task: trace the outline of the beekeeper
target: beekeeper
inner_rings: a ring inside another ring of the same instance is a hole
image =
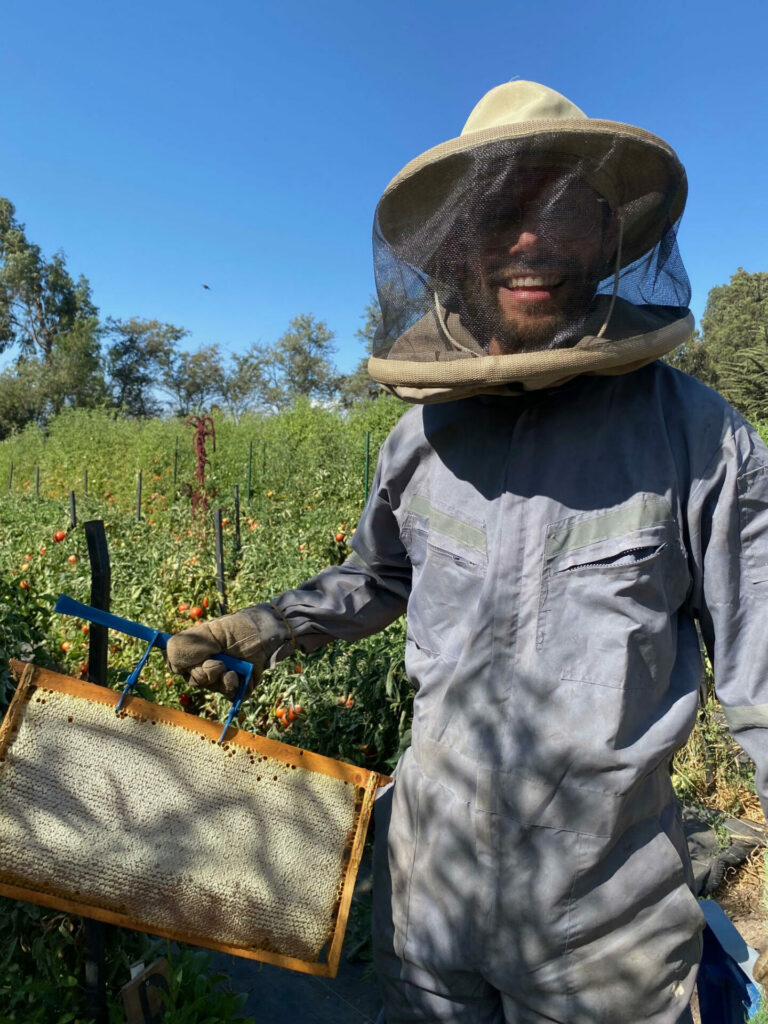
[[[766,807],[768,699],[768,452],[753,430],[716,394],[658,359],[691,336],[690,289],[675,239],[687,192],[685,171],[670,145],[642,129],[589,117],[561,95],[534,83],[515,80],[482,97],[459,136],[420,155],[394,178],[378,204],[374,225],[375,268],[383,321],[368,368],[384,387],[415,404],[387,438],[349,560],[267,603],[191,628],[168,643],[170,664],[202,686],[230,690],[232,681],[209,655],[222,651],[253,661],[259,671],[295,649],[312,651],[328,640],[362,638],[407,613],[406,669],[416,691],[411,745],[377,804],[374,898],[375,964],[388,1024],[423,1021],[587,1024],[685,1021],[700,953],[701,914],[689,887],[689,865],[669,765],[694,724],[702,668],[697,623],[713,663],[718,692],[733,733],[757,764],[757,788]]]

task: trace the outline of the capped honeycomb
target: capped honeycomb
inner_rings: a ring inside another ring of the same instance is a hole
[[[4,723],[5,743],[0,742],[0,883],[43,895],[52,906],[58,898],[109,913],[97,915],[144,930],[277,962],[282,957],[314,964],[337,935],[341,903],[348,905],[376,775],[239,731],[221,747],[216,741],[221,726],[132,698],[116,716],[112,691],[35,669],[35,683],[26,694],[18,693]]]

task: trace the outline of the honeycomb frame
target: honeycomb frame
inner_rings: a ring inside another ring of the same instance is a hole
[[[131,696],[117,715],[118,692],[26,663],[10,662],[18,687],[0,728],[0,895],[315,975],[335,977],[376,789],[389,780],[383,775],[231,727],[220,747],[220,724]],[[213,790],[202,784],[213,777]]]

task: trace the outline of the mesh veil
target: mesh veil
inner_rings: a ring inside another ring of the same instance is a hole
[[[395,179],[378,204],[374,225],[374,269],[383,318],[372,349],[376,360],[449,363],[491,356],[572,348],[586,336],[619,338],[642,333],[643,313],[667,311],[671,320],[684,314],[690,298],[690,285],[677,247],[676,230],[685,197],[685,175],[675,156],[622,134],[582,135],[577,144],[555,131],[492,142],[452,154]]]

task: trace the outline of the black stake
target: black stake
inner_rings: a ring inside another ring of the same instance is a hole
[[[219,595],[219,615],[225,615],[227,610],[224,570],[223,545],[222,516],[221,508],[214,510],[214,523],[215,543],[217,574],[217,587]]]
[[[70,490],[69,498],[70,514],[70,529],[74,529],[77,525],[76,504],[76,499],[74,490]]]
[[[8,485],[8,492],[10,492],[12,488],[13,470],[13,462],[11,461],[9,466]]]
[[[91,606],[106,611],[110,610],[111,570],[104,523],[99,520],[85,522],[84,528],[88,549],[91,571]],[[107,685],[107,676],[108,631],[106,627],[92,623],[89,632],[89,680],[100,685]]]
[[[40,474],[40,470],[39,465],[36,466],[35,481],[35,489],[36,497],[39,498]]]
[[[139,469],[137,477],[137,492],[136,515],[137,522],[141,522],[141,511],[142,489],[142,471]]]
[[[238,558],[240,554],[241,546],[240,517],[239,484],[234,485],[234,506],[235,528],[235,557]]]
[[[98,1024],[108,1024],[105,959],[106,926],[101,922],[84,918],[85,936],[84,978],[88,1017]],[[91,605],[105,611],[110,609],[111,571],[104,522],[99,520],[85,522],[84,528],[88,549],[91,573]],[[89,649],[88,680],[104,686],[107,681],[108,632],[106,627],[91,623],[89,634]]]
[[[248,468],[247,479],[247,501],[249,505],[252,497],[252,469],[253,447],[253,440],[249,440]]]
[[[173,461],[173,479],[174,497],[176,496],[177,478],[178,454],[178,436],[175,442],[175,447]]]
[[[87,466],[83,472],[83,491],[84,497],[87,497],[88,491],[88,471]]]

